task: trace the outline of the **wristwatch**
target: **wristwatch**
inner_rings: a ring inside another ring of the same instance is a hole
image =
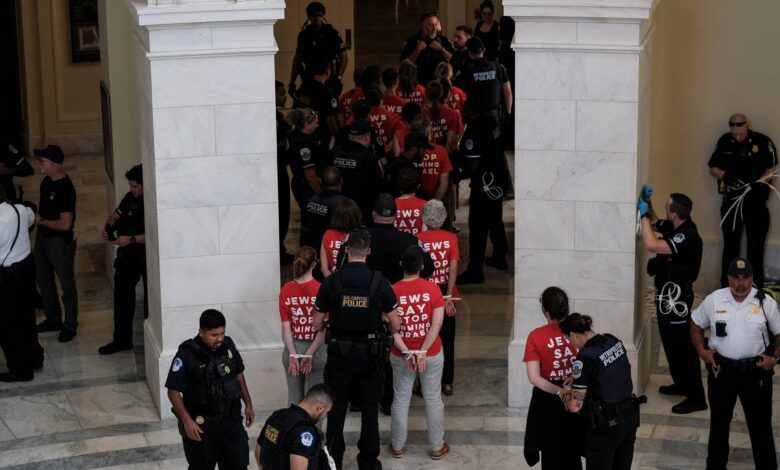
[[[130,243],[134,244],[137,243],[136,237],[134,235],[130,237]]]

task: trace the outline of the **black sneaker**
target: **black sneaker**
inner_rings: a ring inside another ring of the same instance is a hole
[[[42,333],[54,331],[59,331],[63,329],[63,325],[52,322],[47,319],[40,323],[36,326],[36,330],[38,333]]]
[[[672,407],[672,412],[676,414],[688,414],[694,412],[707,410],[708,408],[707,404],[702,400],[695,400],[687,398],[680,403]]]
[[[485,266],[489,266],[502,271],[506,270],[510,267],[504,258],[489,257],[485,259]]]
[[[479,284],[484,283],[485,279],[483,273],[477,273],[473,271],[466,270],[461,274],[457,276],[456,284],[460,285],[475,284]]]
[[[64,328],[62,328],[60,332],[58,337],[58,341],[62,343],[69,342],[77,335],[76,331],[74,331]]]
[[[118,352],[132,350],[133,346],[132,344],[128,345],[123,345],[112,342],[100,347],[98,351],[100,355],[108,355],[113,354]]]

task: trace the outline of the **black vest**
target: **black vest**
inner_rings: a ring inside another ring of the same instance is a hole
[[[363,339],[382,330],[382,313],[374,298],[383,277],[377,272],[372,270],[372,277],[368,288],[345,287],[342,282],[342,271],[337,271],[333,276],[333,287],[336,294],[336,308],[329,315],[329,328],[333,339]]]
[[[264,469],[273,470],[290,469],[289,458],[290,450],[286,444],[289,433],[299,426],[307,426],[312,434],[317,439],[316,444],[318,451],[317,459],[318,463],[317,468],[327,468],[327,459],[322,450],[323,439],[321,433],[312,422],[310,416],[302,414],[300,408],[291,406],[291,407],[277,410],[267,420],[258,439],[258,443],[261,447],[261,462]]]
[[[467,94],[467,105],[470,111],[475,112],[482,112],[499,110],[500,105],[501,87],[499,76],[498,64],[494,61],[490,61],[483,59],[477,59],[471,62],[471,67],[462,73],[466,76],[464,81],[467,85],[467,89],[463,89]]]
[[[217,416],[225,416],[237,411],[240,417],[240,407],[241,387],[237,379],[236,368],[233,358],[232,352],[223,345],[218,351],[219,355],[213,355],[202,349],[194,339],[189,339],[180,346],[189,349],[198,360],[199,364],[183,396],[186,409],[192,414]]]
[[[631,377],[631,369],[623,343],[617,338],[610,334],[604,334],[593,337],[579,352],[577,357],[587,357],[595,363],[595,370],[588,384],[588,400],[599,401],[606,405],[613,405],[623,402],[631,397],[633,387]]]

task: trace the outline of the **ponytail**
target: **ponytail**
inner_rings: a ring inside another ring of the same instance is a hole
[[[306,274],[309,270],[313,268],[317,260],[315,250],[309,246],[301,246],[296,253],[295,259],[293,265],[293,273],[296,280]]]

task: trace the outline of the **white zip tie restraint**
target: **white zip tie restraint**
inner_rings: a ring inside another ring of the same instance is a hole
[[[406,350],[401,353],[407,356],[412,355],[424,356],[428,353],[427,352],[426,350]]]
[[[328,464],[330,470],[337,470],[336,466],[335,461],[331,455],[326,445],[323,445],[323,449],[325,453],[327,458]]]
[[[462,298],[460,297],[454,297],[451,295],[445,295],[444,294],[443,299],[448,300],[462,300]]]
[[[736,190],[743,189],[743,192],[737,197],[724,215],[720,223],[721,226],[732,211],[734,210],[732,227],[732,231],[736,230],[737,212],[739,215],[740,219],[744,220],[743,215],[743,206],[746,195],[752,190],[752,184],[758,183],[767,185],[778,197],[780,200],[780,192],[769,182],[775,177],[780,176],[779,172],[773,172],[760,178],[752,183],[743,183],[740,179],[738,182],[744,184]]]
[[[665,283],[657,297],[658,301],[658,313],[665,315],[672,313],[682,318],[686,317],[688,314],[688,305],[683,301],[679,301],[683,291],[680,286],[673,282],[670,281]]]
[[[485,172],[482,176],[482,191],[484,191],[487,197],[492,200],[498,200],[502,199],[504,194],[503,189],[499,186],[492,186],[495,180],[494,176],[492,172]],[[488,178],[489,176],[489,182],[487,178]]]
[[[314,357],[312,355],[304,354],[290,354],[290,357],[298,359],[306,358],[310,358]]]

